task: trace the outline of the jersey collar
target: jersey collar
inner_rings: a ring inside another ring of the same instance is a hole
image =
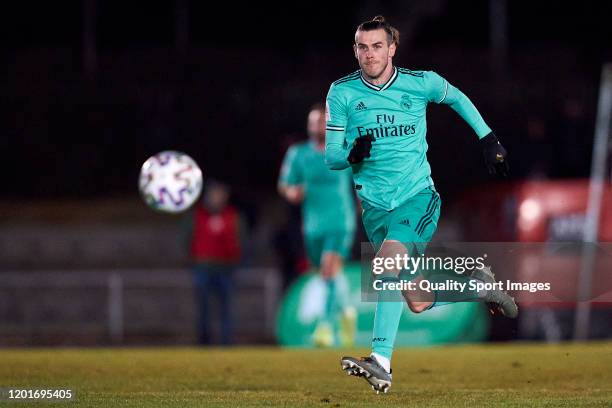
[[[396,67],[394,65],[393,69],[393,73],[389,79],[385,84],[381,85],[375,85],[369,82],[363,77],[362,71],[360,77],[362,82],[368,87],[374,90],[378,91],[382,91],[389,88],[395,81],[398,75],[398,71]]]

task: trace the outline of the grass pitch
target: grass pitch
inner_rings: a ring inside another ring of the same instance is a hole
[[[557,345],[487,345],[408,349],[397,349],[393,362],[393,386],[388,394],[376,395],[363,379],[347,376],[340,369],[339,359],[344,353],[360,356],[368,350],[313,350],[266,348],[201,349],[197,348],[41,349],[23,350],[0,350],[0,387],[37,388],[71,388],[77,397],[71,402],[0,403],[13,406],[104,407],[233,407],[260,406],[315,407],[350,407],[367,406],[384,407],[429,406],[454,407],[597,406],[612,407],[612,342]]]

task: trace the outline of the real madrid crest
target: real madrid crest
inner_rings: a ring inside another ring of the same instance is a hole
[[[400,104],[402,108],[406,111],[410,110],[412,106],[412,102],[409,96],[410,95],[404,94],[401,98]]]

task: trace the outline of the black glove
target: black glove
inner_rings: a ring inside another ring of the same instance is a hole
[[[367,135],[365,136],[361,136],[355,139],[353,146],[348,156],[348,162],[351,164],[356,164],[362,162],[367,156],[369,159],[372,145],[371,143],[375,141],[374,135]]]
[[[507,152],[503,146],[502,146],[493,132],[491,132],[480,140],[479,142],[483,148],[483,152],[486,165],[490,174],[504,177],[508,177],[509,171],[509,166],[507,158]]]

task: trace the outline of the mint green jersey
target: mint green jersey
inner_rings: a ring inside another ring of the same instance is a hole
[[[386,210],[397,208],[425,188],[433,186],[430,167],[426,155],[428,147],[426,139],[427,126],[426,119],[426,108],[429,103],[439,103],[448,104],[471,126],[479,138],[486,136],[491,130],[468,98],[439,75],[431,71],[415,71],[394,67],[393,74],[385,85],[374,85],[366,81],[359,70],[334,82],[331,86],[327,96],[326,164],[333,169],[352,167],[355,186],[360,198],[375,207]],[[375,136],[371,151],[371,156],[360,163],[351,166],[346,160],[355,138],[366,135]]]
[[[279,183],[287,185],[301,185],[304,189],[304,200],[302,204],[303,224],[304,233],[310,235],[321,235],[333,232],[353,232],[355,228],[355,207],[352,186],[351,170],[347,169],[340,171],[332,171],[325,165],[324,151],[318,150],[312,142],[303,142],[295,144],[289,148],[284,158],[279,178]]]

